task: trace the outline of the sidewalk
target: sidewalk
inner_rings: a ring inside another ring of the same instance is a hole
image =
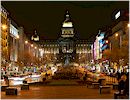
[[[1,99],[113,99],[114,95],[113,94],[114,91],[112,90],[110,94],[101,94],[99,93],[99,89],[95,89],[87,88],[86,86],[74,85],[71,86],[67,85],[68,83],[71,84],[75,84],[72,81],[74,80],[55,80],[57,81],[53,81],[53,85],[54,83],[57,84],[65,83],[66,85],[64,86],[59,86],[61,85],[55,86],[41,86],[33,85],[35,86],[30,86],[30,90],[21,90],[19,86],[18,93],[18,95],[17,96],[9,95],[5,95],[5,92],[1,92]]]

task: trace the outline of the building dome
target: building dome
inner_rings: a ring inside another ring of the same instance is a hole
[[[39,41],[39,37],[36,32],[36,31],[35,29],[35,34],[30,38],[32,39],[30,40]]]
[[[70,16],[67,10],[66,17],[66,18],[64,22],[63,23],[62,27],[73,27],[73,25],[70,19]]]

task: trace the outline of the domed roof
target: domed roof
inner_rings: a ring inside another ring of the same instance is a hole
[[[73,25],[70,19],[70,16],[67,10],[66,17],[66,18],[64,22],[63,23],[62,27],[73,27]]]
[[[35,33],[36,34],[32,35],[31,40],[38,41],[39,41],[39,35],[38,37],[37,33],[35,29]]]

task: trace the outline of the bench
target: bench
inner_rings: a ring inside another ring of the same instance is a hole
[[[100,84],[98,83],[92,83],[92,87],[95,88],[99,88]]]
[[[113,85],[113,89],[115,90],[119,90],[118,89],[119,84],[118,83],[114,83]]]
[[[17,95],[17,88],[13,87],[7,87],[6,90],[6,95]]]
[[[127,95],[119,93],[120,92],[114,92],[114,99],[128,99],[129,97]]]
[[[5,91],[7,87],[10,87],[6,85],[5,86],[1,86],[1,91]]]
[[[109,86],[99,86],[100,95],[102,92],[110,93],[111,89],[111,87]]]
[[[21,90],[29,90],[29,84],[24,84],[21,86]]]

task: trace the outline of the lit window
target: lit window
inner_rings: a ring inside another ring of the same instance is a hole
[[[121,13],[120,14],[120,10],[115,16],[115,19],[119,18]]]

